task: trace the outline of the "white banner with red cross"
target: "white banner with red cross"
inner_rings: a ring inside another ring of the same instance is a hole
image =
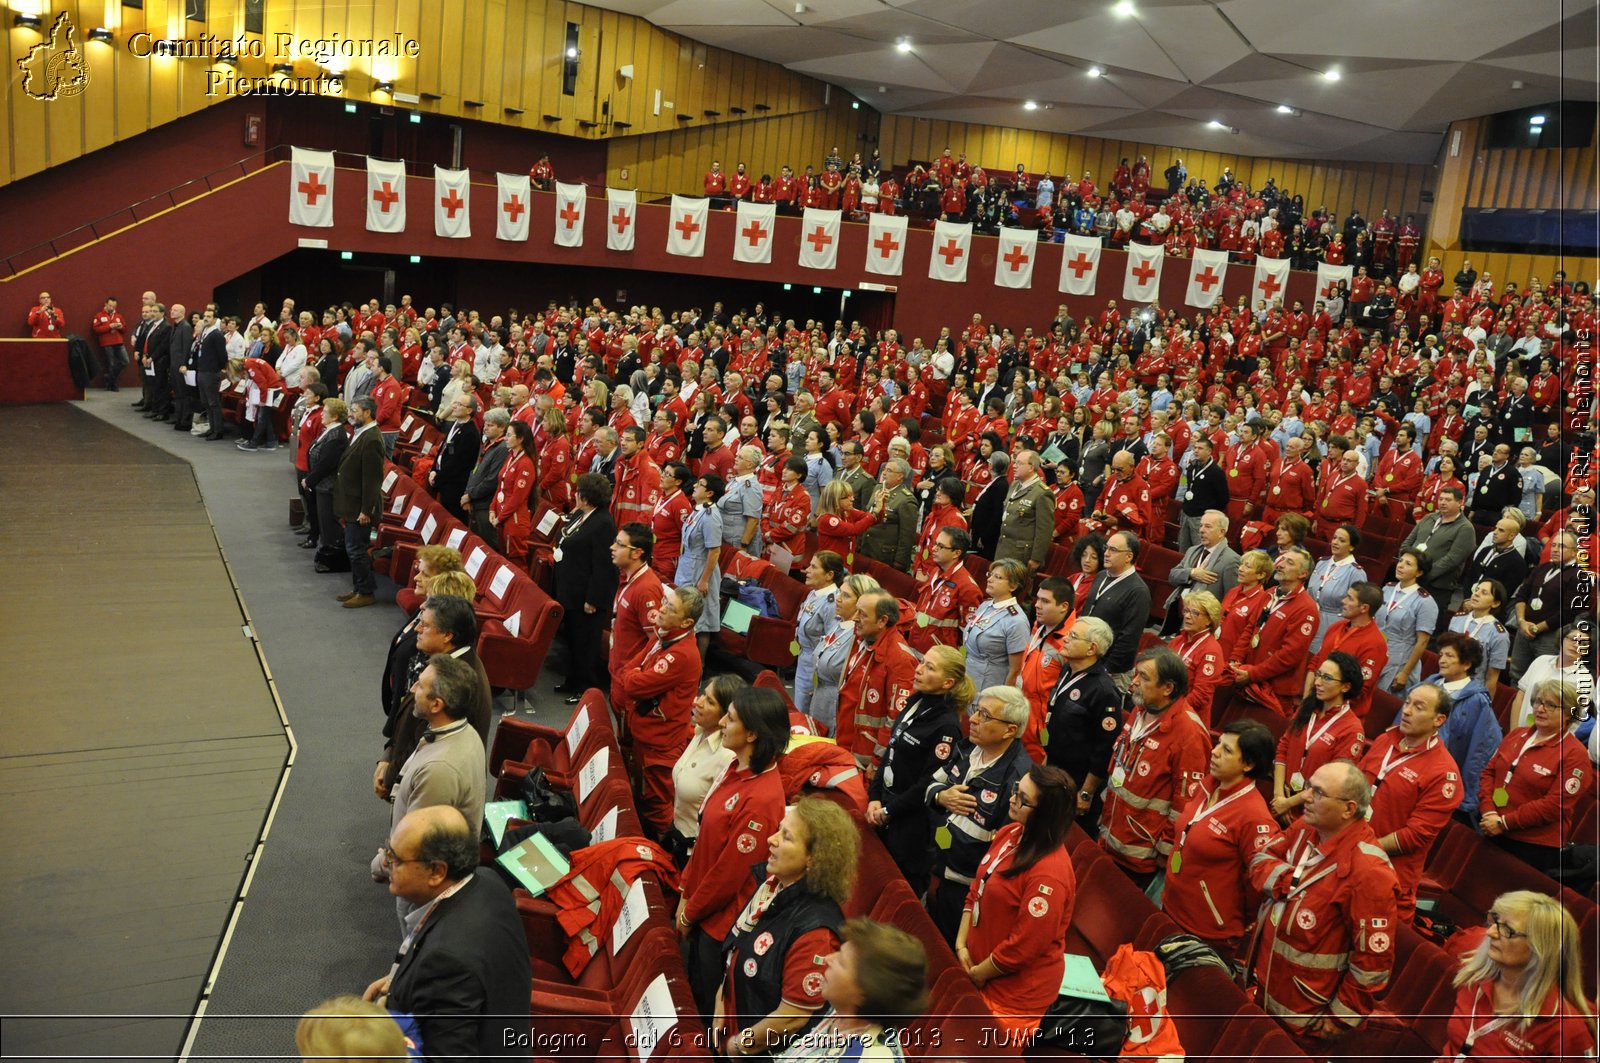
[[[332,227],[334,223],[332,207],[334,172],[334,154],[330,152],[292,148],[291,154],[289,224],[312,227]]]

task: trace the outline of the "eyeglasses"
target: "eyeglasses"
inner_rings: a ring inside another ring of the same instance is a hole
[[[1342,801],[1349,801],[1353,799],[1347,798],[1337,797],[1315,785],[1308,785],[1306,788],[1307,792],[1315,799],[1321,800],[1331,798]]]
[[[1514,940],[1528,937],[1525,932],[1515,930],[1509,926],[1497,912],[1492,911],[1487,914],[1486,926],[1496,932],[1499,937],[1508,940]]]
[[[987,722],[1004,722],[984,709],[975,707],[971,712],[971,715],[975,721],[980,723]]]
[[[1029,809],[1037,807],[1037,802],[1027,800],[1022,794],[1020,787],[1021,780],[1020,779],[1013,783],[1010,789],[1010,795],[1011,799],[1016,801],[1020,807]]]
[[[1340,683],[1344,681],[1341,675],[1331,675],[1318,669],[1315,675],[1315,679],[1335,683]]]
[[[385,846],[382,851],[383,865],[391,868],[413,863],[425,864],[434,862],[412,858],[402,859],[390,846]]]
[[[1565,711],[1564,703],[1546,698],[1541,698],[1534,701],[1534,707],[1541,707],[1553,710],[1559,712]]]

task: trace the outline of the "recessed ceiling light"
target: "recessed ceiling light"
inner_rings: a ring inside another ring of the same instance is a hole
[[[566,50],[565,54],[568,59],[576,59],[580,53],[576,46],[569,46]]]
[[[909,53],[912,49],[912,41],[907,37],[902,37],[897,40],[896,45],[896,49],[901,53]]]
[[[1542,126],[1546,121],[1546,116],[1542,114],[1535,114],[1529,118],[1529,124],[1533,126]]]
[[[1098,66],[1091,66],[1086,71],[1087,75],[1093,78],[1098,78],[1104,76],[1104,70]]]
[[[1330,68],[1321,74],[1325,80],[1332,82],[1336,82],[1340,80],[1342,76],[1341,72],[1336,68]]]
[[[1034,111],[1038,109],[1038,102],[1031,100],[1027,100],[1023,105],[1025,110]]]
[[[1280,104],[1276,109],[1279,114],[1292,114],[1294,110],[1293,108],[1286,104]]]
[[[1221,129],[1228,128],[1221,121],[1214,119],[1207,122],[1208,128],[1217,129]]]
[[[1520,90],[1525,87],[1525,83],[1521,80],[1512,80],[1510,83],[1510,88],[1514,90]]]
[[[1135,5],[1129,0],[1119,0],[1112,9],[1114,14],[1121,18],[1133,17],[1136,13]]]

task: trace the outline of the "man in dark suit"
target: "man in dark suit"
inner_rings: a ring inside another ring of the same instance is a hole
[[[376,587],[370,552],[370,533],[380,519],[382,503],[382,478],[385,456],[382,438],[376,424],[376,403],[369,397],[364,396],[355,400],[350,407],[355,430],[341,458],[333,492],[335,515],[343,522],[345,547],[351,566],[353,590],[337,597],[348,609],[373,605]]]
[[[997,451],[990,457],[990,466],[995,475],[984,487],[974,502],[969,522],[972,536],[972,551],[992,561],[999,542],[1006,500],[1010,489],[1009,469],[1011,457],[1003,451]]]
[[[1512,449],[1506,442],[1500,442],[1493,449],[1490,467],[1479,474],[1472,502],[1472,519],[1478,523],[1491,524],[1498,519],[1506,508],[1519,506],[1522,496],[1522,481],[1520,472],[1512,462]]]
[[[498,487],[499,475],[507,456],[506,437],[511,417],[504,408],[497,407],[487,410],[484,417],[483,449],[471,471],[461,497],[463,507],[471,505],[470,525],[473,532],[489,542],[498,542],[498,531],[489,521],[489,515]]]
[[[1166,639],[1175,635],[1181,627],[1181,597],[1190,590],[1208,590],[1220,600],[1237,584],[1240,556],[1227,543],[1226,538],[1229,522],[1225,512],[1210,509],[1200,520],[1199,542],[1184,553],[1178,564],[1172,567],[1167,578],[1173,590],[1165,603],[1166,613],[1160,634]]]
[[[554,577],[556,600],[563,606],[562,627],[570,654],[566,678],[555,690],[568,695],[568,704],[576,704],[584,691],[593,687],[610,688],[609,677],[602,682],[601,650],[603,632],[608,624],[617,586],[617,570],[611,559],[611,548],[618,531],[609,510],[611,485],[598,473],[585,473],[576,480],[576,506],[564,524],[555,554]]]
[[[194,388],[186,381],[186,374],[190,367],[190,357],[193,344],[193,328],[188,319],[186,307],[182,304],[173,304],[169,313],[170,328],[167,333],[168,363],[171,383],[176,403],[173,415],[173,428],[178,431],[191,431],[194,408]]]
[[[1515,548],[1515,541],[1521,533],[1521,528],[1513,518],[1502,516],[1495,524],[1489,543],[1479,548],[1467,566],[1460,585],[1464,594],[1470,594],[1472,588],[1477,582],[1488,579],[1497,580],[1508,588],[1519,588],[1526,577],[1529,567],[1525,556]]]
[[[131,405],[134,409],[147,411],[153,409],[151,378],[146,374],[143,359],[145,344],[159,323],[159,319],[156,304],[146,302],[141,308],[141,317],[129,339],[127,349],[131,354],[135,371],[142,386],[142,397]]]
[[[1148,586],[1135,568],[1141,544],[1137,536],[1127,531],[1118,531],[1109,536],[1105,550],[1104,566],[1095,579],[1080,611],[1080,616],[1102,619],[1111,629],[1115,640],[1104,656],[1105,664],[1119,690],[1126,692],[1139,645],[1150,614],[1151,594]]]
[[[409,813],[394,826],[383,854],[391,894],[413,905],[393,970],[367,987],[365,998],[417,1019],[424,1057],[429,1060],[460,1060],[472,1058],[525,1059],[530,1057],[528,1006],[532,988],[531,965],[524,933],[511,893],[492,869],[478,868],[478,840],[459,810],[449,805],[435,805]]]
[[[209,429],[204,438],[208,440],[221,440],[224,436],[220,391],[222,375],[228,364],[225,332],[217,320],[215,307],[208,306],[202,319],[199,336],[194,345],[192,359],[200,405],[205,411]],[[260,416],[267,416],[266,410]]]
[[[1205,513],[1214,510],[1225,512],[1229,501],[1226,473],[1213,461],[1213,444],[1209,437],[1197,434],[1190,443],[1191,459],[1187,469],[1188,479],[1180,509],[1180,531],[1178,544],[1180,552],[1188,551],[1199,540],[1200,522]]]
[[[153,327],[135,351],[141,356],[141,372],[145,373],[146,390],[149,397],[145,417],[154,420],[167,421],[172,419],[173,404],[171,394],[170,355],[170,339],[173,326],[168,319],[166,307],[159,303],[154,306]]]
[[[479,455],[481,434],[474,420],[478,402],[476,395],[462,394],[445,414],[449,423],[433,469],[429,473],[429,482],[434,495],[449,512],[465,522],[467,514],[461,501]]]

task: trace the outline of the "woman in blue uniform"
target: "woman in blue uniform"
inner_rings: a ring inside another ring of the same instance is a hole
[[[722,516],[716,505],[724,490],[723,478],[708,473],[695,482],[691,497],[695,506],[683,525],[681,549],[673,582],[678,586],[692,586],[700,592],[704,600],[704,609],[694,628],[703,660],[708,651],[710,639],[720,628],[720,573],[718,564],[723,545]]]
[[[1017,592],[1027,583],[1027,568],[1016,559],[1005,559],[991,564],[986,579],[987,599],[980,604],[963,630],[963,644],[967,652],[967,671],[977,691],[991,686],[1016,684],[1030,632],[1029,620],[1016,599]]]
[[[1386,640],[1388,651],[1388,663],[1379,680],[1381,688],[1403,695],[1420,681],[1419,662],[1437,625],[1438,604],[1418,581],[1427,573],[1430,563],[1426,555],[1415,549],[1401,551],[1396,563],[1396,581],[1384,587],[1384,602],[1375,618]]]
[[[1352,584],[1368,580],[1365,570],[1355,559],[1353,551],[1360,541],[1360,533],[1353,525],[1345,524],[1336,529],[1330,541],[1330,556],[1317,562],[1305,588],[1313,595],[1319,610],[1319,627],[1312,645],[1313,654],[1319,649],[1323,638],[1330,627],[1342,617],[1342,600]]]
[[[843,559],[834,551],[818,550],[805,569],[805,581],[809,590],[796,615],[796,669],[794,683],[794,698],[797,708],[803,713],[810,713],[814,686],[815,659],[814,655],[817,644],[827,635],[835,620],[834,601],[845,572]],[[834,717],[830,715],[826,718],[817,718],[827,734],[833,731]]]
[[[835,595],[830,626],[813,651],[814,675],[809,712],[819,721],[825,718],[836,723],[840,686],[853,643],[857,599],[863,594],[881,588],[875,578],[862,574],[853,574],[843,580]]]

